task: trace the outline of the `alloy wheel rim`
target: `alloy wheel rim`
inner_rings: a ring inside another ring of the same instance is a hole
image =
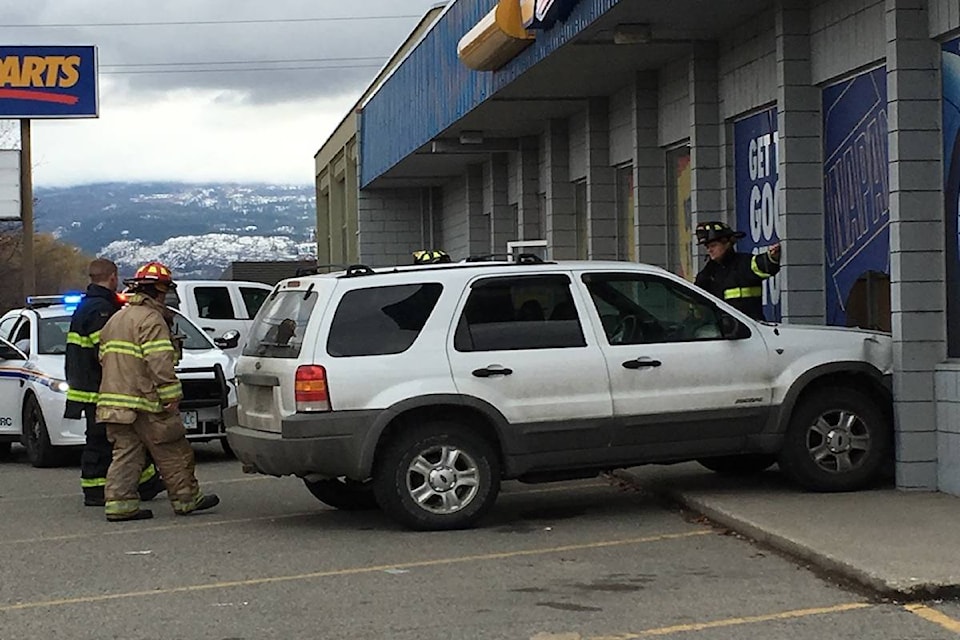
[[[809,427],[806,434],[806,446],[812,461],[822,470],[835,474],[849,473],[862,465],[871,448],[871,440],[869,430],[864,420],[854,412],[847,410],[834,410],[822,413]]]
[[[475,498],[479,489],[479,468],[474,458],[458,447],[447,445],[437,445],[423,450],[411,460],[406,472],[406,485],[410,496],[419,507],[433,514],[444,515],[455,513],[467,507]]]

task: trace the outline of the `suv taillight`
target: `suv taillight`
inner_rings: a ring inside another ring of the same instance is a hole
[[[327,387],[326,372],[324,366],[314,365],[304,365],[297,368],[295,380],[295,400],[297,412],[314,412],[331,411]]]

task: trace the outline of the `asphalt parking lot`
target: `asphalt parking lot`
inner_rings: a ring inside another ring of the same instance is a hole
[[[154,500],[155,520],[126,523],[106,523],[100,509],[82,507],[75,467],[35,470],[19,456],[0,464],[0,639],[26,638],[157,638],[234,640],[316,638],[516,638],[543,640],[620,639],[649,637],[713,639],[956,638],[960,631],[960,605],[954,602],[902,605],[853,591],[790,560],[606,479],[533,486],[507,483],[495,509],[479,529],[458,532],[418,533],[402,530],[378,512],[348,513],[331,510],[314,500],[298,480],[248,476],[214,444],[198,446],[198,474],[205,491],[219,493],[223,502],[214,512],[175,518],[164,499]]]

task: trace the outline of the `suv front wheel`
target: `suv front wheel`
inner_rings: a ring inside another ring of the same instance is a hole
[[[850,491],[862,488],[876,481],[881,474],[891,448],[892,430],[890,423],[879,403],[859,390],[842,387],[818,389],[800,400],[792,415],[778,462],[782,471],[805,489],[823,492]]]
[[[410,528],[421,530],[446,530],[470,527],[489,510],[498,495],[500,483],[500,463],[494,447],[484,438],[472,432],[464,425],[442,421],[435,421],[402,430],[388,443],[378,458],[374,473],[374,491],[379,505],[389,515]]]

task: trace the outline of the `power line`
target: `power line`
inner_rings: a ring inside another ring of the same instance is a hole
[[[96,23],[47,23],[25,24],[0,24],[0,28],[56,28],[99,27],[130,27],[153,26],[227,25],[254,24],[307,23],[373,21],[422,18],[422,16],[414,14],[402,15],[347,16],[335,17],[268,19],[207,20],[161,21]]]
[[[301,70],[334,70],[379,68],[383,65],[359,64],[357,65],[302,66],[281,66],[257,68],[211,69],[155,69],[133,70],[100,71],[100,75],[137,75],[170,74],[211,73],[230,73]]]
[[[145,63],[101,64],[100,69],[128,68],[133,67],[158,67],[191,66],[235,65],[250,64],[273,64],[348,61],[363,61],[367,60],[386,61],[388,56],[357,56],[351,57],[304,58],[265,60],[243,60],[209,61],[202,62],[198,61]]]

